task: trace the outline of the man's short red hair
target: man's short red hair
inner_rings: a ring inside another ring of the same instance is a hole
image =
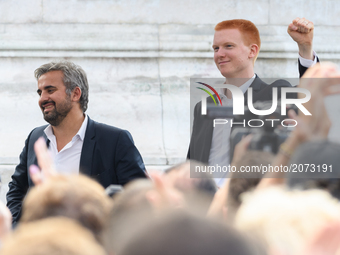
[[[238,29],[241,33],[243,36],[244,43],[249,46],[252,44],[256,44],[259,48],[260,49],[261,44],[260,35],[258,30],[256,26],[250,21],[242,19],[232,19],[234,20],[229,20],[223,21],[219,23],[215,26],[215,31],[220,31],[226,29]]]

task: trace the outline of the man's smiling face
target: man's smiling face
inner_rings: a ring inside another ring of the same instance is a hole
[[[253,60],[251,48],[250,46],[246,46],[244,43],[241,32],[237,29],[224,29],[219,31],[215,31],[214,39],[213,43],[214,55],[214,60],[217,67],[220,71],[223,76],[227,78],[247,78],[249,71],[253,69]]]
[[[58,126],[67,115],[73,107],[71,97],[66,92],[66,88],[63,81],[64,76],[62,71],[50,71],[40,76],[38,80],[38,88],[37,92],[40,96],[39,101],[39,105],[44,115],[44,119],[48,122],[53,126]]]

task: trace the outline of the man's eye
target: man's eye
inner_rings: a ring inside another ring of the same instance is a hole
[[[216,47],[212,49],[216,52],[217,50],[218,52],[218,49],[220,48]]]
[[[230,48],[234,45],[226,45],[227,48]]]

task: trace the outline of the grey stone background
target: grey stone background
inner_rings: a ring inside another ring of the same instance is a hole
[[[297,77],[297,47],[286,32],[288,24],[296,17],[306,17],[315,23],[315,49],[322,60],[339,63],[340,57],[340,5],[338,0],[328,0],[324,1],[308,0],[285,1],[279,0],[189,0],[185,1],[171,0],[13,0],[0,0],[0,173],[3,184],[0,199],[4,201],[7,185],[27,136],[31,129],[44,123],[37,101],[36,84],[33,74],[34,70],[41,65],[52,60],[68,59],[82,66],[87,73],[90,85],[90,99],[88,113],[92,119],[119,127],[130,131],[143,157],[148,169],[161,169],[184,160],[186,155],[190,136],[190,122],[189,91],[190,77],[221,77],[213,62],[212,42],[214,25],[223,20],[235,18],[249,19],[257,25],[261,33],[262,47],[255,68],[259,77]],[[327,98],[328,104],[334,107],[340,97]],[[339,106],[331,114],[336,122],[339,111]],[[336,137],[336,128],[331,133]]]

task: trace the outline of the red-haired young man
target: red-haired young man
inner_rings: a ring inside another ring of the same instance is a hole
[[[215,31],[213,43],[214,57],[215,64],[221,73],[226,79],[226,83],[238,86],[244,94],[246,104],[247,98],[246,92],[249,87],[253,87],[253,102],[272,100],[272,87],[284,87],[291,86],[287,81],[281,80],[277,81],[272,84],[268,84],[262,81],[254,72],[254,65],[259,53],[261,45],[261,41],[259,32],[257,28],[251,21],[240,19],[221,21],[215,27]],[[206,119],[201,116],[201,102],[195,106],[193,129],[188,156],[188,158],[200,161],[211,166],[228,166],[231,161],[229,154],[230,135],[231,129],[230,125],[218,125],[214,128],[212,119]],[[312,48],[314,27],[313,23],[305,19],[296,18],[288,27],[288,32],[292,39],[298,44],[299,50],[299,69],[301,77],[307,68],[317,62],[317,58]],[[220,95],[223,105],[232,105],[232,95],[230,90],[224,89]],[[217,180],[217,185],[221,185],[224,181],[223,176],[218,177],[223,177]]]

